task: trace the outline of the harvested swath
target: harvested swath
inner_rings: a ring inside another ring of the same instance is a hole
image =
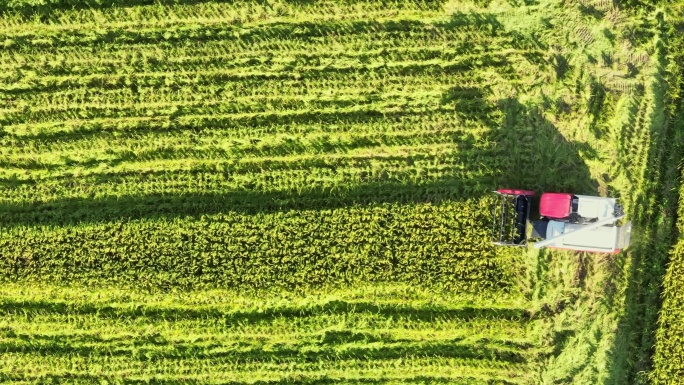
[[[502,380],[523,384],[528,378],[530,342],[519,337],[530,319],[516,295],[499,294],[494,297],[467,295],[455,302],[448,292],[433,292],[402,285],[359,286],[355,289],[331,289],[288,295],[261,293],[252,296],[235,291],[221,290],[165,294],[103,288],[87,291],[47,285],[29,291],[27,286],[5,285],[0,294],[0,308],[7,314],[0,328],[2,359],[0,366],[1,378],[10,381],[62,380],[83,381],[101,380],[122,376],[131,381],[155,380],[160,381],[209,381],[219,377],[224,381],[227,373],[237,382],[258,378],[287,381],[292,378],[309,381],[409,381]],[[7,372],[12,367],[21,369]]]

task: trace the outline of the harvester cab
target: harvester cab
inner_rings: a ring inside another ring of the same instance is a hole
[[[543,193],[538,202],[539,215],[532,219],[530,215],[531,207],[537,204],[534,200],[535,192],[527,190],[500,189],[495,192],[497,196],[493,209],[492,242],[497,245],[508,246],[525,246],[528,240],[536,240],[534,248],[549,247],[592,252],[615,253],[629,246],[631,233],[631,222],[619,226],[615,223],[624,217],[624,211],[615,198],[611,198],[563,193]]]

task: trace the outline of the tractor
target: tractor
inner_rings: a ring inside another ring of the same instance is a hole
[[[631,221],[618,227],[617,222],[625,217],[623,207],[613,198],[552,192],[543,193],[537,203],[534,199],[535,195],[534,191],[509,189],[500,189],[494,192],[497,196],[493,209],[492,242],[497,245],[508,246],[525,246],[528,240],[535,240],[532,247],[537,248],[546,247],[598,253],[616,253],[629,246],[631,233]],[[530,213],[533,205],[538,205],[539,215],[532,219]]]

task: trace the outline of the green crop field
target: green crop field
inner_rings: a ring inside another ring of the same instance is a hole
[[[676,383],[684,368],[681,346],[684,318],[681,308],[682,252],[680,187],[684,132],[681,115],[684,72],[682,7],[673,1],[533,0],[12,0],[0,2],[0,381],[11,383],[94,383],[335,384],[339,383],[582,384]],[[492,189],[516,188],[618,197],[634,227],[631,248],[614,255],[497,247],[490,244]]]
[[[684,186],[679,186],[678,206],[676,214],[671,216],[676,218],[676,229],[674,233],[677,237],[670,252],[670,262],[664,277],[662,303],[656,337],[654,368],[650,378],[654,384],[666,384],[680,381],[684,372],[684,360],[682,354],[682,339],[684,335],[684,315],[682,283],[684,279]],[[684,143],[684,101],[681,93],[684,88],[684,54],[684,34],[678,34],[672,45],[680,54],[675,57],[678,71],[674,73],[678,93],[673,101],[673,115],[678,116],[674,123],[675,137],[675,143],[680,146]],[[674,31],[684,31],[684,9],[683,4],[670,7]],[[677,162],[681,172],[682,163],[681,159]],[[672,183],[671,188],[675,190],[677,185]]]

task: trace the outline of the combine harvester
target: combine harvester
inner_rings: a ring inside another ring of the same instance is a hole
[[[497,245],[510,246],[525,246],[528,240],[538,240],[532,245],[536,248],[548,247],[598,253],[616,253],[630,245],[631,221],[619,226],[615,223],[624,217],[624,211],[615,198],[610,198],[562,193],[543,193],[539,201],[539,215],[535,220],[531,220],[530,213],[533,203],[534,191],[522,190],[501,189],[496,191],[498,198],[494,205],[493,236],[493,243]]]

